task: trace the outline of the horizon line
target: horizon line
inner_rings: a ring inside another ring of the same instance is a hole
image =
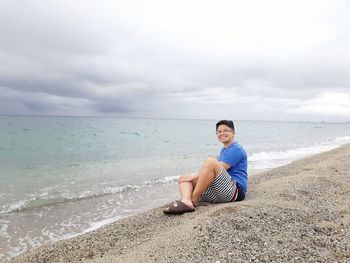
[[[108,116],[80,115],[56,115],[34,114],[4,114],[0,113],[0,117],[5,117],[3,116],[10,117],[51,117],[74,118],[100,118],[123,119],[144,119],[167,120],[182,120],[205,121],[217,121],[220,119],[210,119],[188,118],[182,118],[168,117],[170,118],[162,117],[138,117]],[[264,122],[283,122],[306,123],[342,123],[347,124],[345,123],[350,123],[350,119],[349,121],[325,121],[295,120],[274,120],[240,119],[231,119],[234,121],[241,121]]]

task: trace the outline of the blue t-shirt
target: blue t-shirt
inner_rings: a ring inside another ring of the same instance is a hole
[[[234,143],[227,147],[228,148],[223,147],[218,158],[218,161],[226,163],[231,166],[227,171],[230,175],[232,179],[233,180],[240,184],[240,185],[243,189],[243,190],[246,194],[247,188],[247,155],[245,151],[239,143],[235,142]]]

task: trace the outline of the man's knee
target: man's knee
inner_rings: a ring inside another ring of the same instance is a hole
[[[223,167],[221,163],[215,158],[209,158],[205,161],[205,165],[209,166],[208,167],[214,171],[215,175],[215,176],[219,175]]]
[[[205,162],[206,165],[213,167],[220,165],[220,162],[215,158],[208,158]]]

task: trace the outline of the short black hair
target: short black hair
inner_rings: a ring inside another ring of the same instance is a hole
[[[233,121],[229,120],[220,120],[216,125],[216,131],[220,125],[225,125],[231,128],[231,129],[235,130]]]

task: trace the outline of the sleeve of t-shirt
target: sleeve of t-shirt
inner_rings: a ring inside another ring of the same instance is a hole
[[[223,162],[228,164],[232,167],[233,167],[242,159],[243,155],[241,151],[239,149],[233,148],[234,149],[230,149],[223,154],[221,160]]]

